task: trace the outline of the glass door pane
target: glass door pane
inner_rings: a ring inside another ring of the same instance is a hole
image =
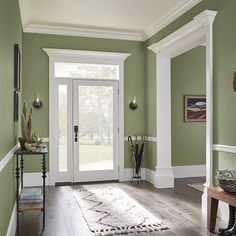
[[[79,121],[79,135],[78,133],[79,141],[79,171],[89,171],[110,170],[114,170],[113,155],[113,117],[113,86],[94,86],[80,85],[78,89]]]
[[[59,148],[58,152],[59,156],[59,172],[66,172],[67,170],[67,149],[68,147],[67,142],[68,136],[67,132],[68,126],[68,121],[67,116],[68,112],[67,97],[67,85],[59,85],[58,88],[58,109],[59,129],[59,144],[58,148]]]

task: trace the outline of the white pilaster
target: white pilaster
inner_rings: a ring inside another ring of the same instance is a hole
[[[203,44],[206,45],[206,85],[207,107],[206,138],[206,182],[205,186],[208,187],[212,185],[212,169],[213,165],[212,157],[213,153],[212,148],[213,126],[212,128],[213,118],[213,62],[213,38],[212,25],[217,12],[206,10],[193,18],[193,20],[179,29],[158,42],[150,46],[149,49],[155,52],[157,61],[156,67],[157,73],[156,77],[157,85],[157,134],[158,141],[157,144],[157,166],[154,183],[156,187],[174,187],[174,180],[173,171],[171,165],[171,76],[170,72],[171,64],[171,58],[175,57],[191,49]]]

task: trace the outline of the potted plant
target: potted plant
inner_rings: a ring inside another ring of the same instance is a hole
[[[31,136],[32,122],[32,107],[30,110],[28,116],[27,113],[27,106],[26,101],[24,101],[22,110],[21,119],[21,129],[22,137],[19,137],[18,139],[20,143],[21,148],[22,150],[26,150],[25,144],[27,140]]]

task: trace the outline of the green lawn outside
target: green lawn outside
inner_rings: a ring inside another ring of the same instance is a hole
[[[99,162],[104,163],[104,161],[109,161],[109,163],[112,163],[113,157],[113,146],[105,145],[95,145],[91,144],[85,145],[80,144],[79,149],[80,163],[80,167],[83,168],[83,164],[84,165],[88,166],[89,164],[93,165],[97,163],[99,170],[102,167],[99,168]],[[66,171],[67,169],[67,149],[66,145],[64,145],[60,144],[59,149],[59,170],[62,171]]]

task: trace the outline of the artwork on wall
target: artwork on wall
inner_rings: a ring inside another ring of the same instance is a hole
[[[21,56],[19,46],[18,44],[14,44],[14,105],[13,118],[14,122],[17,122],[19,119],[19,97],[18,93],[20,90],[20,82],[21,64]]]
[[[14,87],[16,91],[20,91],[20,76],[21,60],[21,56],[19,46],[20,45],[16,44],[14,46]]]
[[[206,96],[204,95],[185,95],[184,98],[184,121],[187,122],[206,122]]]
[[[14,93],[14,121],[18,121],[19,119],[19,97],[17,92],[15,90]]]

